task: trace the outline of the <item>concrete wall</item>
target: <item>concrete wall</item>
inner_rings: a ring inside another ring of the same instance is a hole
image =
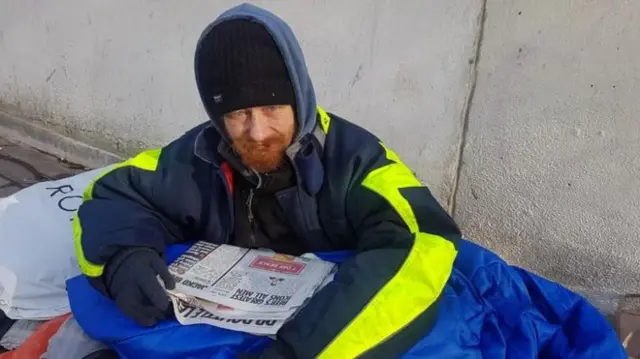
[[[471,107],[456,207],[456,217],[463,225],[467,235],[496,250],[506,259],[577,288],[614,293],[640,292],[640,101],[640,44],[640,1],[577,0],[571,1],[537,0],[488,0],[476,87]]]
[[[222,11],[238,3],[234,1],[99,1],[47,1],[7,0],[0,3],[0,103],[14,112],[44,121],[47,126],[110,151],[130,154],[143,147],[162,144],[206,119],[196,91],[192,67],[195,43],[202,29]],[[400,153],[446,204],[451,197],[466,97],[469,92],[469,59],[475,55],[473,44],[478,28],[479,0],[419,1],[352,0],[348,1],[273,1],[252,1],[273,11],[290,23],[300,40],[317,89],[319,104],[376,132]]]
[[[577,0],[572,1],[526,0],[286,1],[254,1],[271,9],[290,22],[303,44],[321,104],[375,131],[401,154],[446,205],[455,196],[455,216],[467,236],[495,250],[507,260],[579,289],[624,293],[640,290],[640,251],[636,241],[640,230],[640,125],[639,114],[640,72],[638,56],[640,5],[637,1]],[[193,47],[202,28],[233,1],[66,1],[64,7],[53,1],[5,0],[0,6],[0,104],[19,114],[45,121],[47,126],[107,150],[130,153],[142,147],[161,144],[205,119],[195,89],[192,71]],[[458,167],[458,150],[464,144],[462,164]],[[476,61],[476,45],[481,37],[480,58]],[[478,23],[484,13],[487,17],[483,27]]]

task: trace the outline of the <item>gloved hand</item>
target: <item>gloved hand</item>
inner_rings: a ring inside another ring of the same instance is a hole
[[[175,288],[175,282],[162,258],[156,251],[146,248],[133,248],[116,255],[106,268],[107,274],[106,281],[107,291],[121,311],[141,326],[153,326],[160,320],[166,318],[170,312],[171,304],[167,293],[158,280],[157,275],[162,279],[167,289]]]

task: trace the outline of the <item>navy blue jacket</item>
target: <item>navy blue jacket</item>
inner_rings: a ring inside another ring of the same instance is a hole
[[[288,25],[271,13],[251,5],[243,4],[225,12],[205,30],[205,34],[220,22],[237,18],[247,18],[261,23],[268,29],[282,52],[296,93],[297,134],[287,153],[297,174],[297,186],[275,194],[296,236],[314,252],[347,249],[356,251],[357,255],[341,264],[336,280],[321,290],[295,318],[283,326],[274,345],[265,352],[265,357],[333,358],[376,357],[390,358],[404,352],[429,330],[437,313],[438,300],[451,273],[460,233],[455,223],[397,155],[376,137],[362,128],[316,106],[314,91],[300,47]],[[225,156],[229,150],[223,129],[217,127],[220,119],[212,118],[164,147],[147,151],[117,165],[96,179],[87,190],[74,222],[76,249],[81,270],[101,292],[105,264],[122,252],[143,247],[153,249],[162,254],[168,244],[196,240],[227,243],[233,235],[233,175],[241,175],[259,182],[259,175]],[[204,97],[203,102],[211,117],[213,103]]]

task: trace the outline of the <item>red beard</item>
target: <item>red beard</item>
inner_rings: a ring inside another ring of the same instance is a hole
[[[255,170],[260,173],[270,172],[276,170],[284,161],[286,156],[285,152],[290,142],[282,135],[276,135],[265,140],[258,142],[248,139],[239,139],[233,142],[233,149],[239,154],[244,165]]]

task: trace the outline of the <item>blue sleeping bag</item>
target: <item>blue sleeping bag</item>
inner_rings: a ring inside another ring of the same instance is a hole
[[[452,275],[444,291],[435,325],[414,347],[404,354],[402,358],[584,358],[628,359],[613,329],[601,314],[583,298],[559,285],[519,268],[510,266],[493,253],[468,241],[461,241]],[[269,343],[271,339],[204,325],[181,326],[176,320],[163,321],[153,328],[141,328],[118,311],[113,302],[94,290],[82,275],[68,280],[67,285],[72,312],[80,325],[90,337],[105,342],[126,359],[146,357],[157,359],[192,358],[234,358],[240,352],[258,353]],[[320,258],[338,263],[349,256],[349,252],[317,253]],[[188,245],[174,245],[168,249],[167,260],[171,262],[187,249]]]

